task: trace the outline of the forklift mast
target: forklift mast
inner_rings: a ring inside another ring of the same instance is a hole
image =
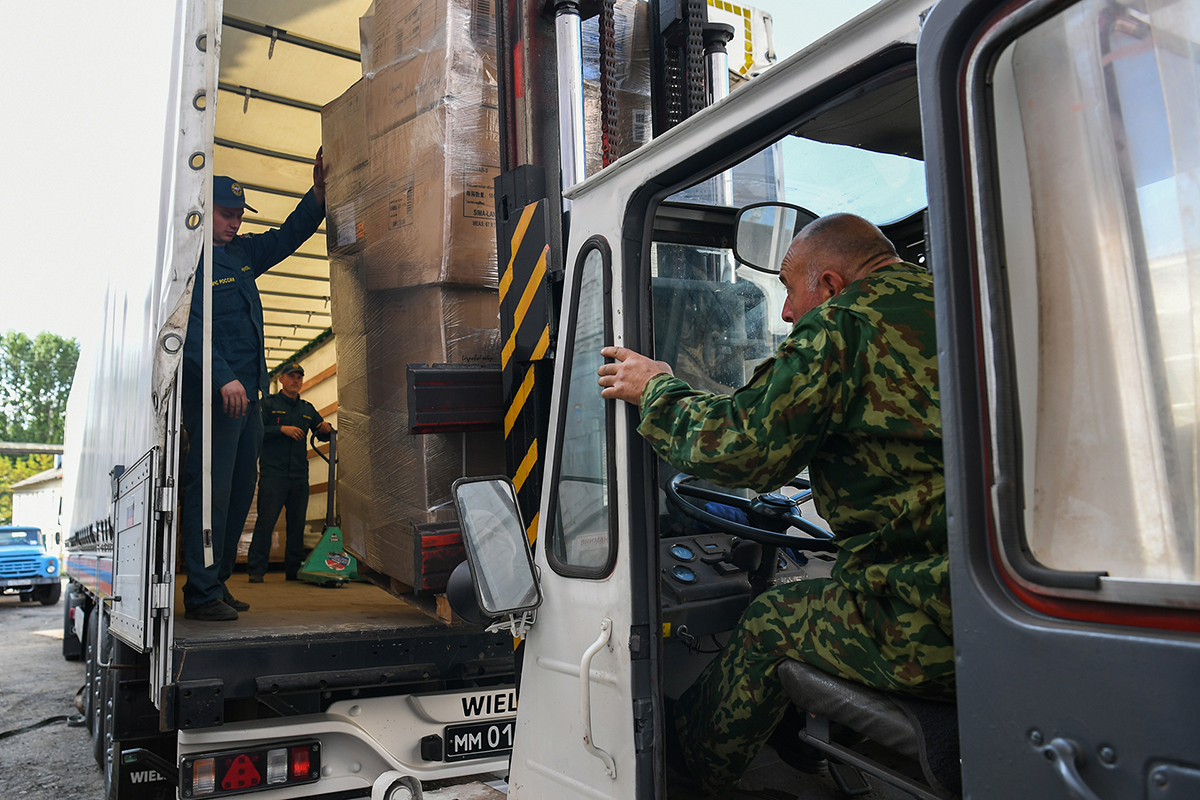
[[[558,317],[562,301],[563,254],[570,234],[570,204],[562,192],[586,178],[585,155],[588,144],[599,147],[603,167],[626,150],[617,121],[622,111],[612,77],[617,71],[615,0],[499,0],[496,11],[499,100],[500,173],[495,185],[500,291],[504,424],[507,472],[512,477],[531,542],[536,536]],[[729,92],[726,44],[733,36],[732,26],[707,23],[707,0],[648,0],[644,37],[649,44],[651,131],[656,137]],[[583,107],[583,56],[580,33],[582,21],[598,16],[600,109],[598,130],[585,130]]]

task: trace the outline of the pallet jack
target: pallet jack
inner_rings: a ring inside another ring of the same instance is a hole
[[[344,550],[343,537],[336,511],[335,498],[337,454],[336,446],[337,438],[337,429],[331,429],[328,458],[319,450],[314,436],[310,438],[311,447],[328,463],[327,512],[321,539],[302,565],[298,573],[299,579],[327,588],[337,588],[353,580],[365,581],[357,572],[357,560]]]

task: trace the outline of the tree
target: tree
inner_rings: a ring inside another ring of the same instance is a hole
[[[7,525],[12,523],[12,492],[11,488],[13,484],[37,474],[52,467],[54,463],[54,455],[32,455],[25,457],[0,457],[0,525]]]
[[[46,332],[39,333],[33,340],[23,333],[10,331],[0,338],[0,441],[43,443],[62,443],[66,403],[80,352],[79,342]]]

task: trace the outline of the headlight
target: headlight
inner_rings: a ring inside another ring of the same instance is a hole
[[[57,563],[55,559],[50,559],[46,564],[46,573],[52,575],[57,572]]]

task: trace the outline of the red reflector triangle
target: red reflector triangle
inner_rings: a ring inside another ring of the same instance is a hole
[[[243,789],[259,785],[262,781],[261,774],[247,755],[239,755],[233,761],[226,772],[222,782],[222,788],[226,790]]]

